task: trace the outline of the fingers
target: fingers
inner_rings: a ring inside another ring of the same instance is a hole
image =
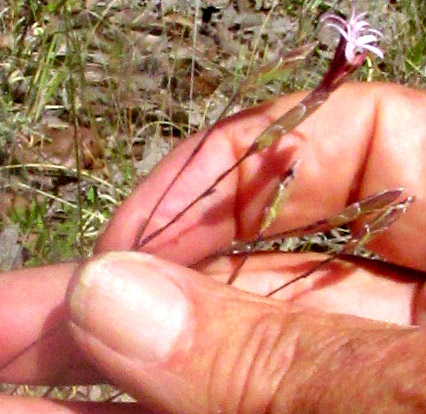
[[[24,269],[8,273],[2,275],[0,287],[0,382],[19,383],[56,384],[81,383],[92,382],[100,379],[99,373],[85,359],[70,335],[67,326],[68,314],[64,300],[67,287],[73,273],[77,267],[77,263],[70,263],[42,267],[31,269]]]
[[[140,405],[136,404],[105,404],[81,402],[67,402],[56,400],[39,399],[35,398],[13,397],[4,397],[0,396],[0,405],[2,412],[10,414],[30,414],[34,413],[41,414],[149,414],[149,411],[142,411]]]
[[[404,187],[407,194],[416,195],[418,201],[396,225],[373,243],[378,252],[396,263],[424,270],[426,265],[423,255],[426,247],[423,235],[426,229],[426,221],[422,218],[425,207],[425,189],[424,158],[426,150],[426,94],[398,86],[379,84],[350,84],[342,87],[312,116],[292,133],[283,137],[279,143],[247,160],[219,186],[214,193],[200,202],[171,228],[150,243],[147,250],[181,263],[190,264],[228,245],[233,238],[250,238],[257,232],[264,206],[280,176],[295,158],[301,159],[296,178],[294,190],[280,217],[270,231],[274,233],[316,220],[336,213],[350,202],[385,189]],[[300,100],[305,94],[293,94],[262,106],[246,111],[221,123],[207,141],[206,145],[182,176],[159,210],[146,234],[167,222],[221,173],[238,159],[262,130]],[[140,186],[122,205],[98,244],[97,251],[130,249],[137,237],[140,226],[151,210],[155,201],[201,137],[199,133],[174,151]]]
[[[419,272],[382,263],[359,259],[347,260],[336,260],[318,269],[307,278],[298,281],[273,295],[273,298],[282,300],[325,312],[347,314],[402,325],[409,325],[420,322],[415,318],[416,304],[420,299],[418,292],[421,281]],[[240,272],[234,286],[239,289],[265,296],[320,264],[327,256],[315,253],[298,254],[269,253],[267,254],[255,254],[250,257]],[[223,257],[197,265],[197,270],[225,284],[233,270],[241,258]]]
[[[425,255],[426,241],[421,235],[425,233],[426,227],[425,213],[426,209],[426,177],[425,173],[426,137],[426,93],[405,88],[393,88],[386,86],[376,97],[377,102],[376,119],[374,126],[374,137],[365,167],[364,176],[360,188],[360,196],[374,192],[381,188],[391,188],[399,185],[406,190],[406,194],[416,196],[416,201],[403,218],[394,224],[391,229],[373,241],[369,246],[382,255],[395,263],[424,271],[426,267]]]
[[[185,171],[157,211],[145,235],[167,223],[189,203],[204,191],[222,173],[234,164],[255,138],[263,130],[275,119],[302,99],[305,93],[298,93],[290,96],[282,101],[272,102],[257,108],[253,108],[219,123],[207,140],[204,147]],[[227,246],[234,238],[239,236],[240,215],[238,199],[241,195],[238,186],[241,177],[239,171],[235,171],[216,187],[213,193],[198,203],[173,226],[150,243],[145,250],[183,264],[191,264],[214,252]],[[121,206],[98,242],[96,251],[123,250],[131,249],[139,235],[139,229],[167,185],[172,179],[180,167],[190,155],[193,149],[205,132],[201,131],[178,147],[151,173]],[[261,155],[254,156],[269,162],[269,167],[261,171],[262,184],[266,185],[272,179],[282,175],[286,170],[299,143],[299,138],[290,135],[277,150],[268,152],[267,156]],[[265,189],[260,186],[259,193],[266,197]]]
[[[70,279],[78,266],[71,263],[17,271],[2,275],[2,283],[0,287],[0,350],[0,382],[32,383],[43,384],[94,383],[103,379],[98,372],[86,359],[70,336],[68,328],[68,313],[64,304],[64,296]],[[299,282],[274,295],[274,299],[282,299],[291,303],[328,312],[343,313],[404,325],[415,323],[424,325],[424,313],[426,298],[420,289],[418,275],[406,269],[398,269],[388,266],[357,263],[336,262],[322,270],[317,271],[315,276]],[[264,295],[306,271],[323,259],[321,255],[286,255],[284,261],[281,253],[251,256],[237,280],[236,287],[260,295]],[[204,273],[223,283],[228,279],[236,260],[222,258],[216,261],[197,267]],[[405,283],[400,283],[402,277]]]
[[[248,237],[257,229],[260,207],[271,192],[273,179],[287,168],[290,159],[295,156],[302,159],[294,193],[273,231],[279,231],[336,212],[347,202],[385,188],[404,186],[409,194],[416,194],[417,200],[406,216],[376,242],[377,251],[400,263],[421,269],[424,265],[424,176],[422,169],[424,154],[424,94],[396,86],[354,84],[345,86],[316,114],[299,128],[296,134],[288,136],[277,146],[247,161],[237,174],[233,174],[209,197],[205,199],[174,228],[152,243],[150,249],[182,263],[192,263],[221,247],[229,244],[234,237]],[[63,318],[65,314],[61,302],[73,265],[50,267],[30,280],[24,271],[12,274],[13,278],[2,277],[0,305],[2,309],[0,336],[3,361],[7,361],[19,350],[24,349]],[[247,111],[222,123],[203,151],[165,203],[153,223],[154,227],[172,217],[188,199],[205,189],[205,182],[214,178],[240,155],[255,135],[286,109],[299,101],[302,95],[291,95],[264,106]],[[98,373],[85,366],[65,330],[59,327],[51,342],[43,340],[10,366],[1,371],[2,377],[12,381],[73,381],[76,377],[81,381],[92,381]],[[155,195],[159,195],[179,163],[186,159],[199,135],[178,148],[138,189],[123,205],[100,241],[98,250],[125,249],[132,245],[140,223],[153,206]],[[393,284],[392,291],[386,290],[393,299],[405,297],[392,314],[389,309],[374,317],[407,323],[409,298],[413,297],[413,283]],[[419,290],[417,306],[412,306],[418,313],[424,309],[425,295]],[[367,278],[365,285],[373,290],[378,285]],[[268,283],[269,272],[257,280]],[[59,368],[71,366],[66,377]],[[318,307],[321,301],[308,296],[305,303],[312,299]],[[345,304],[332,304],[335,311]],[[395,314],[397,309],[401,311],[399,321]],[[361,289],[357,286],[352,295]],[[279,277],[275,283],[282,283]]]
[[[329,315],[302,310],[298,306],[248,294],[199,276],[195,271],[143,254],[121,252],[104,255],[90,262],[75,279],[69,296],[73,331],[76,339],[96,365],[148,408],[156,412],[195,413],[220,412],[263,412],[266,406],[269,412],[308,412],[317,406],[316,413],[331,407],[346,413],[349,403],[354,412],[364,412],[366,407],[383,407],[383,402],[393,407],[407,406],[418,401],[408,401],[402,386],[408,374],[410,379],[410,396],[420,397],[425,373],[424,363],[426,339],[425,333],[417,329],[407,329],[348,316]],[[378,372],[387,380],[370,382]],[[411,352],[399,362],[400,351]]]
[[[67,326],[68,314],[64,305],[64,296],[71,276],[76,270],[78,264],[62,264],[51,266],[17,271],[2,275],[2,283],[0,287],[0,324],[0,381],[8,382],[45,384],[52,383],[93,383],[100,380],[99,372],[82,356],[81,352],[70,336]],[[388,266],[358,263],[336,262],[316,272],[315,276],[299,282],[276,294],[274,298],[327,312],[344,313],[404,325],[415,323],[424,324],[425,295],[419,287],[418,275],[406,269],[398,269]],[[265,295],[317,264],[324,256],[312,254],[306,256],[296,255],[285,255],[285,261],[281,254],[254,255],[248,260],[235,284],[237,288],[261,295]],[[222,258],[216,261],[197,267],[204,273],[223,283],[228,279],[236,260]]]
[[[228,245],[237,234],[235,215],[238,179],[238,172],[234,171],[217,187],[215,192],[198,203],[173,226],[147,246],[146,250],[183,264],[190,264],[198,261],[207,255]],[[159,208],[145,234],[146,235],[169,221],[202,192],[224,171],[236,162],[239,155],[234,147],[233,137],[238,128],[242,134],[248,134],[252,139],[270,123],[270,119],[261,115],[261,110],[254,109],[224,121],[217,126],[206,142],[202,150],[184,172]],[[121,206],[98,241],[96,251],[123,250],[131,249],[138,238],[140,227],[150,213],[156,201],[182,165],[190,155],[193,149],[205,132],[202,131],[186,141],[165,158]],[[287,102],[288,109],[301,98],[295,96]],[[284,171],[286,166],[284,161],[280,170]]]

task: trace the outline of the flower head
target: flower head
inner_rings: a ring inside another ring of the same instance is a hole
[[[369,23],[365,20],[366,12],[357,14],[353,7],[350,18],[346,20],[339,16],[332,14],[327,14],[321,18],[321,22],[326,24],[324,26],[332,27],[336,29],[346,41],[345,52],[345,56],[348,62],[352,63],[356,62],[356,58],[360,53],[371,52],[383,59],[384,55],[383,51],[376,45],[379,40],[383,35],[380,31],[373,29]]]

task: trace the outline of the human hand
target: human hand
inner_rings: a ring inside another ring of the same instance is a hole
[[[411,270],[360,267],[339,263],[332,265],[322,286],[310,283],[282,292],[285,302],[264,298],[218,284],[185,267],[145,255],[114,253],[95,259],[77,271],[74,264],[22,271],[5,277],[1,297],[2,309],[15,311],[1,322],[1,346],[5,357],[34,340],[42,328],[63,317],[62,295],[73,271],[76,287],[70,290],[72,333],[96,369],[91,369],[64,331],[44,340],[3,371],[2,379],[55,381],[55,376],[74,363],[60,382],[99,381],[101,372],[144,402],[144,408],[168,412],[206,412],[212,410],[261,412],[267,407],[272,412],[300,411],[359,411],[383,408],[384,404],[410,409],[409,402],[420,402],[426,338],[424,332],[356,318],[350,314],[410,325],[412,306],[421,282]],[[341,89],[310,119],[277,146],[246,161],[239,172],[223,182],[218,189],[148,247],[150,252],[187,266],[228,245],[234,237],[243,238],[255,235],[262,207],[276,180],[295,156],[302,159],[295,190],[273,231],[279,231],[335,213],[350,201],[386,188],[403,187],[418,198],[414,206],[394,227],[375,242],[375,250],[399,264],[425,270],[423,235],[426,224],[421,215],[424,210],[423,143],[425,136],[425,94],[401,88],[381,85],[350,85]],[[292,95],[224,121],[165,202],[153,227],[170,218],[240,154],[251,139],[285,108],[296,102],[301,95]],[[140,225],[162,188],[188,153],[196,137],[176,150],[125,202],[98,243],[97,252],[130,249]],[[238,286],[257,293],[265,292],[296,275],[317,257],[269,255],[252,257],[238,279]],[[17,408],[51,413],[58,403],[9,400],[10,413]],[[230,273],[233,261],[224,258],[199,268],[219,279]],[[141,406],[117,407],[98,405],[93,412],[140,411]],[[410,390],[400,390],[403,379],[411,377]],[[49,292],[42,286],[51,284],[55,276],[56,292]],[[400,401],[392,400],[398,387]],[[318,311],[346,313],[346,315],[326,314]],[[58,343],[64,346],[52,358]],[[421,311],[421,293],[416,310]],[[29,328],[28,317],[35,319]]]

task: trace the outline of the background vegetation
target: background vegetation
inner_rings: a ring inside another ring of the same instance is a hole
[[[318,38],[322,41],[306,64],[241,101],[235,109],[291,91],[314,86],[326,69],[337,37],[329,31],[317,31],[320,15],[331,9],[347,14],[350,9],[350,1],[290,0],[141,1],[131,0],[28,0],[10,1],[0,0],[0,267],[4,270],[25,265],[32,265],[88,255],[96,236],[116,207],[135,185],[173,146],[206,123],[214,122],[238,82],[257,66],[270,60],[280,51],[287,51]],[[382,45],[386,52],[385,61],[372,59],[355,75],[358,79],[390,81],[422,88],[426,87],[426,2],[419,0],[357,1],[357,9],[368,11],[370,23],[384,32]]]

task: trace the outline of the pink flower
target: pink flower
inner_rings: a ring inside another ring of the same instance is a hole
[[[345,54],[346,59],[350,64],[355,64],[357,55],[366,51],[371,52],[383,59],[384,55],[383,51],[376,45],[379,40],[383,35],[380,31],[373,29],[369,23],[363,18],[366,16],[365,12],[357,15],[355,9],[353,8],[350,18],[346,20],[339,16],[332,14],[327,14],[321,18],[321,22],[325,23],[324,27],[332,27],[336,29],[346,41]]]

